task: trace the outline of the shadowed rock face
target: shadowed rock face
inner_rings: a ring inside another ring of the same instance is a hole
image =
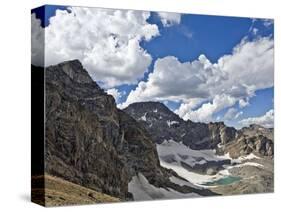
[[[149,182],[158,187],[169,187],[185,193],[190,192],[196,192],[197,190],[186,186],[182,187],[170,182],[169,177],[172,175],[176,175],[173,171],[162,168],[160,165],[155,145],[150,136],[144,127],[126,113],[117,109],[114,99],[111,95],[107,95],[91,78],[78,60],[74,60],[45,68],[46,95],[45,146],[45,171],[52,175],[58,176],[69,181],[103,192],[122,199],[131,199],[132,197],[128,190],[128,183],[139,171],[147,178]],[[213,195],[213,193],[205,189],[197,191],[202,195]]]
[[[274,152],[273,147],[273,129],[267,129],[257,125],[253,125],[237,130],[232,127],[227,127],[223,122],[209,123],[208,124],[202,123],[196,123],[189,120],[185,121],[168,109],[164,104],[157,102],[141,102],[137,103],[133,103],[123,110],[133,117],[147,129],[155,143],[161,143],[165,140],[171,139],[177,142],[181,142],[187,146],[195,150],[206,149],[216,149],[218,153],[223,154],[229,152],[231,156],[235,158],[241,156],[251,153],[255,153],[264,156],[273,156]]]
[[[205,124],[206,123],[196,123],[189,120],[185,121],[178,116],[167,108],[164,104],[156,102],[142,102],[138,103],[133,103],[123,110],[133,117],[145,126],[145,127],[150,133],[155,143],[161,143],[165,140],[172,139],[177,142],[182,142],[193,149],[203,149],[216,148],[219,143],[228,143],[236,137],[236,130],[231,127],[226,127],[222,122]]]
[[[46,68],[45,72],[46,90],[46,157],[46,171],[49,173],[90,188],[95,188],[105,193],[111,194],[122,198],[126,198],[127,192],[127,185],[130,178],[128,171],[124,165],[125,161],[124,157],[120,156],[114,146],[120,138],[119,125],[119,117],[113,97],[105,94],[82,67],[79,61],[75,60]]]

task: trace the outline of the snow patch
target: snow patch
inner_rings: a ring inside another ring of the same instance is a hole
[[[220,148],[224,147],[223,146],[223,144],[219,143],[218,143],[217,147]]]
[[[195,185],[187,181],[181,179],[174,176],[173,176],[169,178],[171,182],[172,182],[181,186],[187,186],[197,189],[202,189],[204,188]]]
[[[229,155],[224,155],[220,156],[216,154],[215,150],[210,149],[200,150],[193,150],[188,147],[182,143],[174,142],[176,141],[169,139],[171,140],[164,140],[161,144],[157,144],[157,150],[160,160],[163,160],[168,159],[169,161],[169,156],[173,158],[174,161],[187,163],[188,165],[193,166],[196,164],[203,164],[207,162],[208,161],[219,161],[227,159],[229,159]]]
[[[180,122],[176,121],[172,121],[168,120],[167,123],[167,124],[169,127],[175,124],[178,124]]]
[[[242,156],[238,158],[242,161],[255,159],[259,159],[261,158],[257,156],[252,153],[251,153],[246,156]]]
[[[200,186],[205,183],[210,181],[217,180],[231,174],[227,170],[223,170],[219,172],[215,175],[207,175],[199,174],[189,171],[182,166],[181,161],[193,167],[196,164],[202,164],[208,161],[218,161],[228,159],[230,155],[226,155],[220,156],[216,155],[214,150],[209,149],[201,150],[193,150],[181,143],[178,143],[172,140],[166,140],[162,143],[157,145],[157,150],[161,166],[170,169],[174,170],[177,174],[187,180],[193,184]]]
[[[250,166],[261,167],[265,167],[263,165],[255,162],[244,162],[246,163],[239,164],[232,167],[230,168],[239,167]]]
[[[219,172],[215,175],[205,175],[199,174],[189,171],[183,167],[182,166],[182,165],[176,162],[172,163],[168,163],[164,161],[160,161],[160,165],[166,168],[174,170],[178,175],[184,178],[193,184],[198,186],[205,187],[205,186],[201,185],[212,181],[218,180],[225,177],[225,176],[229,176],[231,174],[227,171],[229,170],[223,170]]]
[[[228,153],[224,155],[225,158],[230,159],[232,163],[243,163],[244,161],[256,159],[260,159],[261,158],[257,156],[252,153],[249,154],[245,156],[241,156],[235,159],[231,158],[229,154],[230,153]]]
[[[195,193],[186,193],[186,194],[178,192],[170,188],[166,188],[166,189],[162,188],[158,188],[153,185],[149,183],[145,176],[144,176],[140,173],[136,176],[134,176],[128,185],[128,191],[133,194],[133,196],[134,200],[138,201],[139,200],[145,200],[164,199],[185,198],[195,197],[199,197],[201,196]]]
[[[157,144],[157,148],[158,156],[160,161],[160,165],[166,168],[174,170],[177,174],[185,179],[191,183],[202,187],[207,187],[201,184],[209,182],[215,181],[225,177],[230,176],[229,170],[235,167],[250,166],[262,167],[262,165],[254,162],[250,162],[247,160],[258,159],[260,158],[253,154],[252,153],[246,156],[242,156],[236,159],[232,159],[229,153],[222,155],[216,155],[215,150],[209,149],[199,150],[195,150],[191,149],[182,143],[178,143],[173,140],[164,140],[164,142],[160,144]],[[196,164],[203,164],[209,161],[218,161],[225,160],[228,159],[233,163],[238,163],[235,165],[223,165],[224,169],[220,171],[214,175],[209,175],[199,174],[188,170],[182,166],[182,162],[186,163],[192,167]],[[180,179],[177,180],[173,178],[169,179],[178,184],[185,182],[179,182]]]
[[[148,113],[146,113],[138,120],[146,121],[147,119],[146,118],[146,114]]]

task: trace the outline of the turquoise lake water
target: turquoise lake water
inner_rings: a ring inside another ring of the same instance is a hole
[[[225,177],[215,181],[208,182],[202,185],[210,186],[221,185],[226,185],[231,184],[237,181],[240,181],[241,179],[241,177],[230,176],[226,176],[228,177]]]

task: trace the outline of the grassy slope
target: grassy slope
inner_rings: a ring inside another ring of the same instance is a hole
[[[48,175],[44,176],[38,176],[32,177],[32,182],[33,186],[32,193],[32,201],[41,205],[50,206],[75,205],[73,204],[89,204],[100,203],[117,202],[121,200],[110,196],[81,186],[62,179],[60,178]],[[42,184],[44,178],[45,180],[45,196],[44,191],[40,186],[35,186]],[[43,201],[45,197],[45,202]]]

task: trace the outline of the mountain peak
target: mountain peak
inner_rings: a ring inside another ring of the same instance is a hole
[[[127,110],[132,110],[143,111],[147,112],[148,111],[152,111],[156,112],[161,111],[168,113],[172,113],[169,108],[162,103],[160,102],[150,101],[146,101],[148,102],[138,102],[130,104],[127,108],[123,109],[126,111]]]
[[[79,83],[92,83],[93,81],[89,74],[84,68],[81,62],[77,59],[69,61],[67,61],[63,62],[53,66],[48,67],[50,68],[57,69],[61,68],[65,74],[67,74],[70,78],[70,79]]]
[[[59,65],[62,64],[69,64],[78,65],[82,67],[83,67],[81,62],[79,61],[81,60],[75,59],[67,61],[65,61],[60,63]]]
[[[129,105],[142,105],[157,106],[162,106],[166,107],[163,103],[155,101],[146,101],[142,102],[136,102]]]

